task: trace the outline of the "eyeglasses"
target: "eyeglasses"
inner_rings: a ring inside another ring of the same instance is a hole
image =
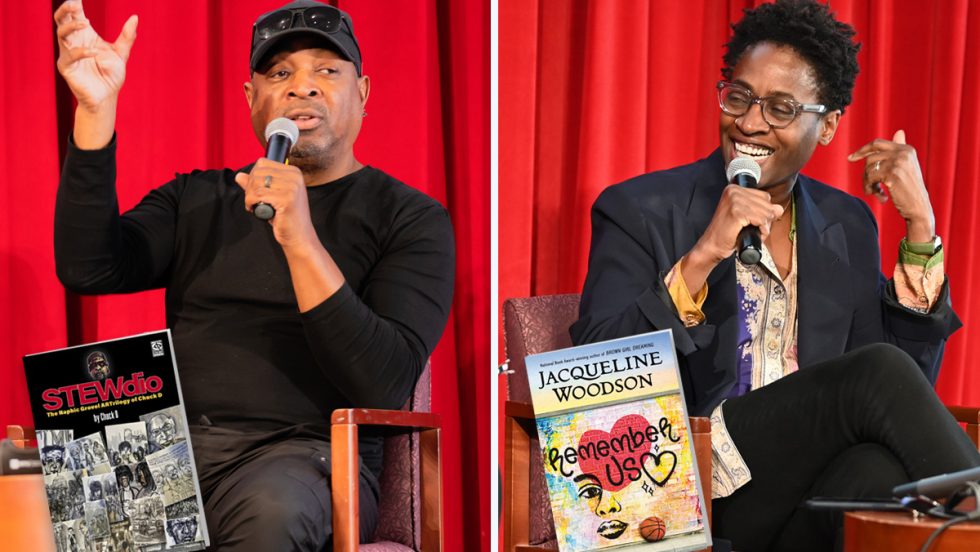
[[[801,112],[806,112],[823,114],[827,112],[827,106],[820,104],[804,104],[787,97],[774,96],[758,97],[751,91],[740,85],[720,80],[717,85],[719,104],[722,110],[727,114],[736,117],[746,114],[754,103],[758,103],[761,108],[763,118],[772,128],[779,129],[785,128],[795,120]]]
[[[300,27],[317,29],[327,33],[334,33],[341,29],[342,21],[342,16],[339,10],[331,6],[312,6],[314,7],[296,8],[280,10],[269,15],[253,25],[253,35],[252,39],[253,47],[257,42],[266,40],[277,34],[296,27]],[[301,23],[296,25],[297,19]]]

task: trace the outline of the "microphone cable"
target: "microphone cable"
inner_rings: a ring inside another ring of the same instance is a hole
[[[972,494],[976,501],[976,506],[974,510],[962,516],[956,517],[945,522],[934,531],[920,548],[920,552],[927,552],[941,534],[951,527],[962,522],[980,520],[980,483],[973,481],[968,481],[964,486],[969,489],[965,495],[961,496],[957,502],[966,496]],[[954,503],[947,506],[947,511],[956,505]],[[961,492],[958,491],[952,495],[955,496]],[[953,502],[952,496],[949,502]]]

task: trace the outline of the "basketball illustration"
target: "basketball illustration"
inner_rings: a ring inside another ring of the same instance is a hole
[[[640,534],[646,541],[653,542],[659,541],[664,538],[666,530],[665,522],[660,517],[647,517],[640,525]]]

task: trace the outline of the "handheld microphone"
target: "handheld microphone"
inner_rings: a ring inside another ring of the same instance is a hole
[[[744,188],[755,189],[761,177],[761,168],[757,162],[747,157],[737,157],[730,162],[726,174],[728,181]],[[737,254],[740,261],[746,265],[755,265],[761,260],[762,254],[761,236],[758,227],[751,225],[743,228],[738,235],[737,244]]]
[[[923,495],[934,498],[943,498],[969,481],[980,481],[980,467],[953,472],[930,477],[894,487],[892,493],[895,497]]]
[[[281,163],[285,161],[291,147],[299,137],[299,129],[293,121],[282,116],[270,122],[267,126],[264,133],[267,140],[266,158]],[[252,213],[258,219],[266,221],[272,219],[275,215],[275,209],[269,204],[259,202],[253,206]]]

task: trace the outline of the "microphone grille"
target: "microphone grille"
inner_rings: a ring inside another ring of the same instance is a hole
[[[282,134],[288,137],[291,143],[295,144],[299,135],[299,129],[293,121],[284,117],[273,119],[267,126],[264,133],[266,140],[270,139],[275,134]]]
[[[738,174],[750,174],[758,183],[761,179],[761,168],[755,160],[745,157],[737,157],[730,162],[726,174],[728,182],[732,182]]]

